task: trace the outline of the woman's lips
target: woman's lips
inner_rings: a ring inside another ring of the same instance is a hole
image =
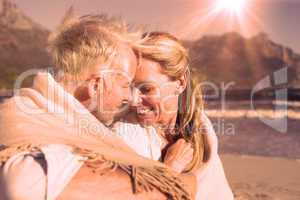
[[[137,114],[142,115],[148,114],[148,113],[153,111],[151,108],[143,106],[141,106],[137,108]]]
[[[137,109],[137,113],[140,114],[141,114],[143,115],[148,113],[152,110],[149,108],[145,107],[141,107]]]
[[[155,116],[155,111],[154,109],[149,107],[141,106],[142,107],[137,107],[137,111],[136,109],[137,115],[141,118],[151,118]]]

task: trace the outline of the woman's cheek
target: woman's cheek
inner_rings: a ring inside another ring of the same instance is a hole
[[[178,98],[173,95],[174,96],[169,95],[171,96],[166,96],[161,102],[161,107],[160,105],[162,112],[166,113],[170,113],[177,112],[177,103],[176,98]]]

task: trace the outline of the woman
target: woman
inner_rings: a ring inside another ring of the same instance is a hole
[[[172,167],[178,172],[188,173],[192,172],[197,177],[198,183],[197,199],[207,199],[211,200],[226,199],[226,200],[233,199],[232,193],[226,180],[220,160],[217,153],[217,139],[211,124],[207,117],[203,114],[203,105],[200,88],[192,87],[190,74],[188,54],[186,50],[175,37],[167,33],[155,32],[146,35],[141,43],[135,46],[135,50],[141,54],[140,65],[135,77],[135,100],[133,108],[136,112],[136,117],[139,123],[145,126],[154,126],[162,141],[161,150],[167,154],[163,154],[163,161]],[[218,193],[214,190],[218,187]]]

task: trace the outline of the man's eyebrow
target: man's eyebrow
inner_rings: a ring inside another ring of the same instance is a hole
[[[120,80],[130,84],[133,82],[133,78],[129,78],[131,77],[125,75],[121,73],[119,73],[115,76]]]
[[[94,78],[98,78],[102,77],[102,74],[100,73],[95,73],[91,74],[91,77]]]

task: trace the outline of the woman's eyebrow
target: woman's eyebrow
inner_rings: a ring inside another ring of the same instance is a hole
[[[133,84],[140,85],[158,85],[154,82],[148,81],[133,81]]]

